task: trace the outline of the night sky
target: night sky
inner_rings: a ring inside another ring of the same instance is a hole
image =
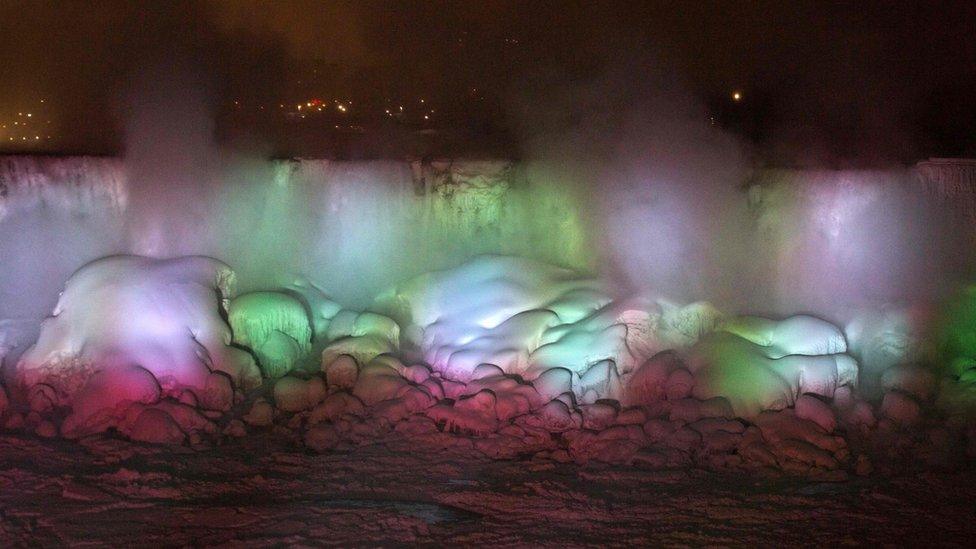
[[[653,85],[694,99],[704,118],[739,135],[770,163],[858,163],[909,162],[929,156],[976,155],[976,43],[972,31],[976,10],[975,2],[589,2],[495,1],[462,2],[292,1],[153,2],[0,0],[0,112],[8,150],[114,153],[123,149],[125,121],[130,111],[158,104],[142,96],[165,93],[178,102],[184,91],[202,95],[216,120],[215,133],[228,139],[245,135],[268,142],[276,155],[293,153],[289,135],[341,130],[364,136],[411,132],[518,150],[524,105],[554,106],[580,115],[627,110],[643,89]],[[294,109],[314,99],[327,103],[326,113],[307,121]],[[576,99],[576,90],[611,89],[605,105]],[[25,133],[12,133],[11,121],[35,111]]]

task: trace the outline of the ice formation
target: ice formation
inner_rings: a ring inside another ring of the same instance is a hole
[[[303,358],[311,349],[313,330],[308,313],[300,300],[286,293],[265,291],[243,294],[231,300],[228,310],[228,321],[233,332],[233,341],[250,349],[254,352],[263,373],[266,377],[277,378],[285,374]]]
[[[24,353],[16,367],[15,384],[22,388],[50,387],[46,394],[51,406],[71,408],[72,414],[64,423],[69,435],[101,430],[116,423],[126,403],[154,404],[162,397],[185,400],[209,409],[229,409],[231,386],[244,390],[259,384],[260,378],[251,356],[231,346],[231,331],[220,315],[222,303],[234,294],[234,276],[229,267],[218,261],[203,257],[156,260],[134,256],[113,256],[93,262],[78,270],[68,281],[51,317],[44,321],[37,343]]]
[[[976,327],[968,294],[947,309],[932,349],[917,309],[870,304],[865,287],[887,300],[912,280],[910,253],[872,235],[892,226],[882,214],[889,203],[911,212],[878,182],[895,176],[846,172],[813,174],[814,185],[791,185],[782,174],[755,182],[751,194],[757,240],[771,256],[749,256],[772,290],[754,309],[784,316],[796,310],[821,311],[845,329],[811,316],[731,317],[705,301],[679,303],[653,291],[631,295],[598,265],[604,256],[589,247],[590,231],[571,192],[549,183],[546,169],[493,162],[345,163],[300,161],[274,163],[269,184],[261,178],[220,195],[207,237],[189,247],[214,244],[213,255],[233,261],[249,292],[235,298],[231,267],[203,256],[164,260],[119,255],[92,262],[72,276],[34,346],[21,356],[25,331],[0,318],[0,361],[18,362],[0,399],[4,427],[75,438],[112,429],[135,441],[186,445],[271,431],[321,452],[399,435],[432,447],[461,446],[494,458],[537,456],[558,461],[600,461],[654,468],[692,465],[721,470],[771,470],[828,478],[872,468],[864,454],[847,447],[847,439],[866,445],[901,447],[924,429],[926,437],[968,436],[957,414],[976,410]],[[91,233],[112,233],[130,197],[120,166],[91,161],[107,179],[103,187],[51,166],[19,177],[28,183],[0,196],[0,224],[15,221],[44,202],[58,211],[93,213]],[[95,237],[99,246],[83,246],[68,262],[109,253],[115,242]],[[933,404],[953,418],[945,433],[933,431]],[[675,275],[667,262],[647,266],[652,273]],[[4,238],[0,251],[20,251],[24,243]],[[57,178],[76,181],[68,190],[57,191]],[[2,313],[13,295],[4,279]],[[946,371],[929,367],[937,353]],[[627,246],[608,256],[642,252]],[[682,242],[646,243],[681,249]],[[631,234],[608,245],[639,241]],[[634,264],[654,263],[646,253]],[[375,290],[393,285],[373,300]]]
[[[567,368],[578,376],[600,361],[612,360],[618,370],[629,371],[653,345],[651,339],[652,317],[646,310],[628,303],[613,304],[606,290],[598,281],[582,278],[577,273],[526,259],[502,256],[483,256],[454,269],[427,274],[400,285],[379,298],[378,304],[403,323],[408,343],[417,347],[426,361],[437,371],[452,379],[468,381],[479,364],[494,364],[507,374],[523,374],[530,378],[553,366]]]
[[[779,410],[793,406],[799,396],[810,392],[830,399],[838,387],[857,384],[857,363],[845,353],[847,349],[846,341],[839,329],[821,319],[800,315],[779,322],[757,317],[734,318],[722,323],[715,332],[703,338],[691,351],[689,366],[696,379],[693,393],[697,398],[728,397],[737,416],[751,418],[766,410]]]

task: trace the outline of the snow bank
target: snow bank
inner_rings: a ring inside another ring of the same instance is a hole
[[[742,317],[728,320],[720,325],[717,331],[706,336],[691,350],[688,363],[696,381],[693,393],[697,398],[725,397],[729,399],[737,416],[748,418],[757,416],[761,411],[782,409],[792,406],[802,393],[811,393],[831,398],[838,387],[857,384],[857,363],[845,353],[846,343],[840,330],[824,321],[807,316],[796,316],[779,322],[755,317]]]
[[[377,299],[378,307],[387,311],[404,326],[407,343],[418,347],[425,361],[448,378],[467,382],[480,364],[494,364],[507,374],[525,374],[531,378],[553,367],[564,367],[578,375],[602,360],[612,360],[620,370],[629,371],[654,345],[650,338],[654,319],[642,303],[613,303],[602,283],[580,277],[577,273],[526,259],[502,256],[483,256],[454,269],[426,274],[398,286]]]
[[[67,431],[78,433],[102,429],[118,418],[117,408],[127,402],[152,403],[163,397],[189,399],[207,409],[228,409],[234,386],[242,390],[259,384],[259,376],[252,358],[244,352],[229,346],[232,333],[220,314],[222,303],[233,295],[234,273],[227,265],[207,257],[188,257],[169,260],[156,260],[135,256],[112,256],[86,265],[69,279],[51,317],[43,322],[38,342],[22,356],[16,367],[15,382],[24,392],[39,385],[50,387],[55,406],[70,406],[72,414],[65,423]]]
[[[280,292],[261,291],[244,294],[233,299],[228,308],[228,320],[233,332],[234,342],[251,349],[257,357],[259,366],[266,377],[275,378],[281,377],[290,371],[304,355],[308,354],[311,349],[313,330],[308,314],[303,303],[291,295]]]

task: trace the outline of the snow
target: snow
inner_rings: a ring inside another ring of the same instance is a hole
[[[234,273],[223,263],[206,257],[191,257],[168,260],[155,260],[134,256],[112,256],[84,266],[69,279],[51,317],[43,322],[37,342],[22,355],[14,371],[15,384],[31,393],[31,406],[41,412],[62,404],[72,408],[62,427],[65,436],[75,437],[116,426],[123,417],[127,403],[151,404],[166,396],[179,397],[189,391],[193,401],[208,409],[228,410],[234,402],[233,387],[245,390],[258,384],[258,372],[250,356],[230,346],[231,331],[220,315],[222,305],[233,295]]]
[[[228,321],[233,332],[233,341],[254,351],[262,372],[266,377],[277,378],[286,374],[296,365],[301,358],[311,350],[312,330],[309,315],[301,301],[291,295],[280,292],[261,291],[244,294],[231,300],[228,310]]]
[[[520,374],[531,380],[551,368],[564,368],[586,379],[596,398],[610,397],[617,387],[611,379],[621,371],[628,372],[657,346],[652,333],[656,315],[640,307],[651,307],[640,301],[613,302],[601,284],[566,270],[527,259],[503,256],[483,256],[454,269],[426,274],[395,287],[378,298],[376,305],[402,322],[409,343],[418,347],[427,363],[446,378],[466,382],[473,378],[475,370],[484,364],[491,364],[510,374]],[[614,363],[615,373],[610,373],[609,362]]]
[[[736,414],[750,419],[765,410],[777,410],[792,406],[801,393],[812,393],[832,399],[836,388],[857,383],[857,363],[843,352],[846,348],[844,337],[839,330],[824,321],[807,316],[797,316],[779,322],[755,317],[745,317],[730,319],[722,323],[717,331],[704,337],[690,352],[688,366],[697,379],[692,393],[699,398],[722,396],[728,398]]]

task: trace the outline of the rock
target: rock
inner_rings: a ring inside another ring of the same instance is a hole
[[[870,460],[867,455],[863,454],[859,454],[855,461],[854,469],[855,475],[862,476],[866,476],[870,475],[873,471],[873,467]]]
[[[768,445],[760,441],[752,441],[741,446],[738,452],[744,463],[756,468],[765,467],[778,467],[777,459]]]
[[[322,453],[327,451],[337,446],[340,441],[340,437],[338,432],[332,425],[324,423],[320,423],[309,428],[304,437],[304,442],[306,446],[314,451]]]
[[[624,410],[619,413],[616,418],[616,423],[619,425],[643,425],[648,420],[648,416],[642,408],[637,407],[633,407]]]
[[[664,384],[665,396],[668,400],[678,400],[689,397],[692,393],[694,385],[694,377],[686,368],[679,368],[671,372]]]
[[[0,417],[3,417],[6,413],[9,406],[9,400],[6,391],[4,387],[0,386]],[[2,363],[2,356],[0,356],[0,363]]]
[[[45,413],[51,411],[58,401],[54,388],[46,384],[41,383],[31,387],[28,393],[28,400],[31,412]]]
[[[229,410],[233,406],[234,394],[231,378],[226,374],[222,372],[213,372],[208,376],[200,405],[209,410],[215,410],[224,412]]]
[[[915,425],[920,419],[920,408],[917,402],[907,395],[894,391],[890,391],[885,394],[882,402],[880,411],[883,416],[901,425]]]
[[[836,428],[837,422],[833,412],[829,406],[817,397],[809,394],[804,394],[797,399],[794,407],[796,416],[799,418],[809,420],[817,424],[827,432],[831,432]]]
[[[666,393],[666,384],[672,372],[683,367],[683,363],[675,351],[668,350],[659,353],[648,359],[635,370],[627,382],[622,401],[626,405],[646,404],[664,398]]]
[[[430,378],[431,374],[430,368],[422,364],[417,364],[404,368],[402,375],[404,378],[416,384],[423,384]]]
[[[886,391],[897,390],[923,400],[929,398],[932,394],[936,384],[936,380],[933,373],[917,365],[895,365],[884,371],[881,377],[882,388]]]
[[[741,422],[737,420],[730,420],[719,418],[703,418],[687,425],[690,428],[698,432],[704,436],[719,432],[733,434],[742,434],[745,430],[745,425]]]
[[[24,425],[25,421],[23,415],[15,412],[16,413],[11,413],[4,423],[4,430],[16,430],[21,429]]]
[[[325,380],[328,384],[330,389],[351,389],[356,384],[356,380],[359,376],[359,364],[356,364],[356,359],[349,355],[339,355],[329,363],[322,366],[322,371],[325,372]]]
[[[360,374],[351,392],[367,406],[372,406],[384,400],[395,398],[404,387],[409,386],[409,382],[392,369],[385,366],[367,366]]]
[[[716,397],[706,400],[700,400],[692,398],[688,398],[676,401],[672,405],[669,417],[672,421],[677,420],[681,420],[687,423],[693,422],[703,418],[715,417],[720,418],[730,419],[734,417],[731,406],[727,400],[721,397]]]
[[[178,445],[183,444],[186,437],[174,419],[167,413],[161,410],[153,408],[147,408],[142,411],[129,431],[128,436],[133,440],[148,443]]]
[[[325,385],[322,379],[316,376],[306,380],[291,376],[287,376],[278,380],[275,384],[273,394],[276,405],[279,409],[288,412],[298,412],[310,409],[320,402],[326,395]]]
[[[877,422],[874,412],[870,404],[864,401],[855,401],[853,405],[845,411],[842,417],[845,422],[851,424],[870,428],[875,426]]]
[[[473,395],[459,399],[451,406],[445,402],[439,403],[424,411],[426,415],[439,424],[443,424],[445,429],[450,432],[483,435],[493,432],[498,428],[498,421],[495,410],[496,400],[494,394],[487,390],[483,390]]]
[[[75,438],[102,431],[115,425],[121,410],[117,409],[131,403],[151,404],[157,402],[161,395],[161,389],[155,377],[146,369],[136,366],[129,366],[98,371],[89,378],[86,384],[72,395],[71,401],[72,411],[62,425],[62,433],[67,438]]]
[[[699,433],[687,427],[680,427],[666,436],[662,442],[667,447],[688,452],[701,446],[702,438]]]
[[[853,392],[850,386],[845,385],[837,388],[835,391],[832,403],[834,407],[840,410],[846,410],[851,408],[855,403]]]
[[[476,412],[491,416],[495,416],[496,397],[494,393],[488,390],[483,390],[466,398],[462,398],[455,403],[455,408],[468,411]]]
[[[173,399],[164,399],[150,406],[153,408],[166,412],[188,436],[192,436],[194,433],[201,432],[209,434],[214,434],[218,431],[216,425],[201,414],[199,410],[181,403]]]
[[[246,436],[247,432],[244,423],[240,420],[235,419],[230,421],[223,431],[223,434],[233,437],[238,438]]]
[[[585,429],[598,430],[606,429],[615,423],[618,412],[617,407],[605,401],[601,401],[596,403],[579,407],[583,417],[583,426]]]
[[[516,420],[518,424],[543,429],[550,432],[555,433],[566,431],[572,429],[579,429],[582,425],[582,416],[577,412],[572,412],[566,404],[558,400],[552,400],[537,410],[532,414],[520,417]]]
[[[664,440],[672,434],[677,429],[677,424],[673,422],[661,419],[651,419],[643,424],[642,428],[650,443],[658,443]]]
[[[309,425],[312,425],[326,421],[334,421],[344,415],[349,414],[359,415],[363,413],[364,409],[363,403],[356,397],[348,393],[342,392],[337,392],[329,395],[311,411],[307,420]]]
[[[39,436],[46,438],[52,438],[57,436],[58,430],[52,422],[48,420],[43,420],[35,427],[35,433]]]
[[[265,427],[273,424],[274,414],[274,408],[268,402],[263,399],[257,399],[252,405],[248,413],[242,418],[246,423],[254,427]]]

